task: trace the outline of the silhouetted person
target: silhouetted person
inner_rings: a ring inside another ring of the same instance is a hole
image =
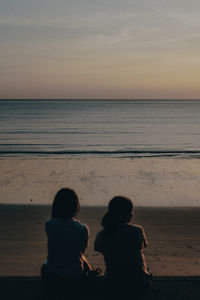
[[[108,207],[108,211],[103,217],[102,222],[103,230],[98,233],[95,242],[95,250],[103,254],[106,266],[105,276],[107,280],[110,294],[109,297],[113,296],[117,298],[121,299],[127,296],[133,299],[141,299],[147,295],[151,285],[151,273],[148,271],[143,250],[148,244],[143,228],[141,226],[128,224],[133,216],[133,204],[127,197],[117,196],[110,201]]]
[[[84,253],[88,245],[89,233],[88,227],[75,219],[80,209],[79,199],[74,191],[67,188],[63,188],[57,192],[53,202],[51,219],[47,220],[45,224],[45,227],[48,240],[48,251],[47,260],[42,269],[42,275],[50,289],[50,293],[53,298],[57,297],[57,293],[61,294],[65,297],[80,292],[80,285],[82,281],[82,277],[92,269],[85,256]],[[54,295],[52,295],[52,290]]]

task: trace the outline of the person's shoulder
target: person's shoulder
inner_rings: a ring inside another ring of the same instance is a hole
[[[135,235],[137,235],[140,240],[144,243],[144,247],[146,247],[148,244],[148,240],[147,242],[146,235],[144,229],[141,225],[132,224],[128,224],[128,225],[130,232],[131,232]]]
[[[75,226],[82,231],[88,232],[89,230],[89,229],[88,225],[84,224],[77,220],[76,219],[72,219],[74,224],[74,226]]]
[[[47,232],[51,232],[52,230],[54,231],[56,227],[57,229],[59,222],[60,221],[56,218],[54,218],[46,220],[45,225],[46,230]]]
[[[58,220],[55,218],[50,219],[46,220],[45,224],[47,227],[51,226],[55,224],[57,224]]]
[[[128,223],[127,225],[126,223],[126,227],[130,229],[131,230],[138,230],[139,231],[144,230],[142,226],[141,225]]]
[[[128,229],[129,231],[134,232],[143,233],[144,231],[143,227],[141,225],[133,224],[126,224],[127,231]]]
[[[136,224],[132,224],[132,225],[136,230],[140,231],[144,231],[144,228],[140,225]]]
[[[45,222],[46,225],[51,223],[52,219],[47,219]]]
[[[105,230],[103,229],[99,231],[96,235],[96,237],[100,237],[104,234]]]

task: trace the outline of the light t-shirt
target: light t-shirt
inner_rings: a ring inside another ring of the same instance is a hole
[[[47,266],[48,270],[62,276],[68,277],[72,278],[81,276],[83,272],[83,263],[82,256],[86,249],[88,245],[89,233],[88,227],[73,219],[55,218],[46,221],[45,225],[48,241],[48,245]]]

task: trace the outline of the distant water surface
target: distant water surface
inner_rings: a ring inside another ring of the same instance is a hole
[[[0,155],[39,155],[66,154],[77,156],[104,156],[117,157],[148,156],[200,156],[200,101],[162,100],[133,100],[59,100],[0,100]]]

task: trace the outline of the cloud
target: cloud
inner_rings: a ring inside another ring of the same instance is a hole
[[[47,39],[51,38],[63,44],[63,39],[69,39],[70,42],[77,41],[84,47],[88,42],[93,47],[104,46],[108,48],[118,46],[122,48],[131,48],[141,47],[139,48],[158,46],[162,47],[169,43],[173,44],[181,42],[185,40],[198,38],[199,26],[199,22],[198,17],[194,18],[195,11],[188,13],[182,8],[182,12],[177,12],[178,6],[169,1],[143,1],[133,1],[131,6],[129,1],[125,1],[123,5],[118,1],[109,1],[107,6],[104,2],[100,5],[95,1],[74,1],[76,2],[69,1],[67,6],[65,1],[57,1],[57,10],[55,4],[49,0],[50,5],[47,8],[47,1],[42,0],[42,10],[37,13],[35,7],[41,8],[37,1],[35,6],[27,7],[20,12],[11,13],[0,17],[0,24],[4,35],[19,36],[19,40],[33,38],[35,41],[37,36],[39,43],[43,37]],[[47,12],[44,10],[46,2]]]
[[[163,82],[167,82],[163,70],[171,74],[171,68],[187,72],[190,65],[197,70],[199,66],[198,54],[200,43],[200,26],[199,15],[200,3],[195,0],[188,1],[182,0],[123,0],[56,0],[11,0],[4,2],[4,8],[0,2],[0,40],[1,46],[0,61],[1,69],[0,78],[4,82],[12,78],[14,87],[18,75],[22,81],[29,74],[39,74],[38,78],[50,77],[63,78],[68,77],[68,86],[76,86],[76,80],[79,80],[79,86],[84,80],[84,76],[88,76],[97,87],[99,83],[99,77],[106,78],[107,85],[112,84],[112,78],[119,78],[116,85],[125,84],[123,77],[126,82],[132,82],[133,77],[142,88],[150,76],[154,81],[156,77],[163,77]],[[183,76],[179,72],[176,78]],[[58,79],[54,86],[58,83]]]

